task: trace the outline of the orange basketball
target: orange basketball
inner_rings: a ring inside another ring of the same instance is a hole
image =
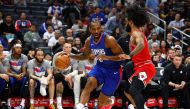
[[[70,65],[70,57],[68,55],[60,54],[60,56],[59,54],[55,60],[55,67],[60,70],[63,70],[69,67]]]

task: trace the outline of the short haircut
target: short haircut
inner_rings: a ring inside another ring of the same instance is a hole
[[[96,20],[94,20],[90,22],[89,28],[91,28],[93,23],[98,23],[101,27],[101,25],[100,21]]]
[[[149,18],[147,12],[144,10],[146,9],[144,9],[138,5],[134,4],[135,5],[130,5],[126,10],[126,15],[127,19],[132,21],[136,27],[141,27],[145,25],[145,24],[149,22]]]
[[[47,16],[45,21],[50,20],[52,20],[52,17],[51,16]]]
[[[36,48],[34,53],[35,57],[38,51],[42,51],[45,57],[45,55],[44,50],[40,48]]]

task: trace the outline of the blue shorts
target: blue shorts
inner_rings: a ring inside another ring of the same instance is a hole
[[[111,69],[101,67],[99,66],[94,66],[94,68],[89,72],[88,77],[95,77],[97,80],[99,84],[103,84],[103,86],[101,90],[101,91],[104,95],[109,96],[113,95],[119,84],[120,80],[120,73],[119,69],[113,69],[109,68]]]

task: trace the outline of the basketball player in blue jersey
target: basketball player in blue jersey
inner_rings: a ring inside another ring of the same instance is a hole
[[[85,104],[87,103],[90,97],[90,94],[98,85],[103,84],[98,100],[98,109],[101,109],[106,107],[110,105],[111,101],[109,98],[112,94],[113,95],[120,81],[120,75],[119,71],[121,62],[120,61],[119,54],[123,53],[122,49],[121,48],[113,37],[106,34],[107,33],[101,32],[101,26],[100,22],[96,21],[90,23],[90,27],[89,29],[91,33],[91,36],[87,38],[87,39],[84,46],[84,52],[81,54],[75,55],[71,55],[70,57],[77,60],[83,60],[88,59],[97,58],[97,63],[89,73],[88,75],[88,79],[85,87],[83,91],[82,92],[80,99],[80,103],[75,107],[78,109],[83,109]]]

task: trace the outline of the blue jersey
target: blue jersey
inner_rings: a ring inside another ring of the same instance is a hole
[[[100,41],[99,39],[98,43],[94,43],[94,38],[91,34],[90,39],[90,48],[93,54],[94,53],[97,57],[97,55],[102,54],[109,56],[114,56],[114,55],[110,49],[106,48],[105,42],[105,38],[108,37],[110,37],[105,33],[104,32],[101,36]],[[108,60],[104,60],[100,62],[101,61],[97,60],[97,64],[95,65],[100,66],[106,68],[115,68],[113,69],[117,68],[116,69],[120,67],[121,61],[114,61]]]

